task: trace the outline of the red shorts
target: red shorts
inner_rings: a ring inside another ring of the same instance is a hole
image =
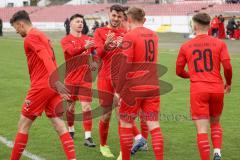
[[[154,98],[141,98],[137,99],[135,104],[134,106],[130,106],[125,103],[122,101],[120,106],[119,113],[120,119],[127,122],[133,122],[134,120],[138,115],[139,112],[142,120],[143,119],[145,121],[158,121],[159,114],[160,108],[160,97],[156,97]]]
[[[115,90],[112,83],[111,79],[98,78],[97,84],[98,90],[99,102],[102,108],[103,107],[111,107],[113,103],[113,99],[115,91]]]
[[[193,94],[190,94],[191,111],[191,115],[193,120],[202,119],[208,119],[211,117],[217,117],[221,115],[223,108],[224,93],[197,93]]]
[[[37,116],[41,116],[43,111],[44,113],[45,111],[46,116],[50,118],[59,117],[61,117],[62,116],[64,111],[63,108],[62,103],[62,99],[59,94],[53,91],[52,89],[48,88],[30,88],[25,99],[25,101],[23,105],[22,106],[22,115],[29,118],[29,119],[34,120]]]
[[[71,85],[67,84],[67,88],[70,90],[71,96],[71,100],[74,101],[80,100],[78,101],[82,102],[92,102],[92,83],[84,82],[81,83],[76,85]]]

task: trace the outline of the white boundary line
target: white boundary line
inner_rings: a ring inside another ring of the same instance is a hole
[[[29,152],[25,150],[23,153],[23,157],[24,156],[32,160],[47,160],[43,158],[31,153],[32,152]],[[9,148],[13,148],[13,142],[4,137],[0,135],[0,142],[7,146]]]

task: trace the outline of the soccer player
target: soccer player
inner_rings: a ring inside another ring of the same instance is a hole
[[[143,151],[147,151],[148,149],[147,141],[148,135],[148,128],[146,122],[140,116],[140,119],[141,133],[138,129],[135,123],[133,126],[133,131],[135,142],[131,150],[131,154],[133,155],[139,150]],[[127,20],[127,16],[126,13],[129,8],[130,7],[124,7],[125,12],[124,10],[123,18],[121,23],[121,27],[125,29],[127,31],[129,31],[129,25]],[[120,150],[120,153],[117,159],[118,160],[122,160],[122,154]],[[119,106],[116,107],[117,117],[119,114]],[[119,104],[119,99],[118,102]],[[121,54],[120,52],[119,54]]]
[[[216,15],[212,20],[211,25],[211,30],[212,36],[217,37],[218,37],[219,33],[219,25],[220,21]]]
[[[183,44],[180,49],[178,57],[176,63],[176,74],[183,78],[190,78],[190,93],[191,113],[192,119],[197,129],[197,141],[198,147],[200,154],[201,160],[210,160],[210,146],[208,138],[208,127],[210,122],[211,133],[211,137],[214,150],[214,160],[221,160],[222,134],[222,129],[220,123],[220,118],[222,111],[223,107],[224,93],[224,88],[226,93],[230,93],[231,89],[232,71],[228,50],[226,45],[223,41],[213,37],[207,35],[210,24],[211,19],[209,15],[205,13],[199,13],[193,16],[194,28],[197,37]],[[221,64],[224,69],[224,74],[226,82],[225,86],[220,73]],[[186,63],[188,66],[188,72],[184,70]]]
[[[108,26],[95,29],[94,37],[97,57],[102,60],[102,64],[99,69],[98,79],[97,86],[98,90],[99,102],[103,110],[99,123],[100,146],[100,151],[104,157],[110,158],[115,156],[111,152],[109,147],[107,144],[107,140],[109,127],[110,117],[111,119],[113,101],[115,90],[111,78],[111,64],[111,59],[113,55],[119,53],[120,49],[118,46],[122,40],[123,35],[125,34],[125,30],[120,27],[123,15],[124,10],[122,6],[118,5],[114,5],[110,7],[109,17],[110,21]]]
[[[60,95],[50,88],[49,83],[49,77],[57,68],[56,62],[50,40],[46,37],[44,33],[34,28],[33,27],[31,21],[27,12],[22,10],[15,13],[12,17],[10,21],[11,25],[15,28],[16,32],[21,35],[24,39],[24,45],[25,53],[27,58],[28,66],[30,77],[31,85],[22,108],[20,119],[18,125],[18,132],[16,136],[14,147],[13,147],[11,156],[10,160],[19,160],[27,144],[28,138],[28,134],[29,130],[35,119],[39,116],[45,111],[46,115],[51,121],[53,126],[57,132],[60,138],[64,150],[68,160],[76,160],[75,150],[74,147],[74,143],[66,127],[65,126],[64,122],[61,118],[63,110],[61,104],[62,98],[61,100],[60,94],[66,101],[70,96],[67,90],[63,84],[59,81],[57,81],[53,84],[56,88]]]
[[[70,19],[70,26],[71,30],[69,35],[65,36],[61,41],[61,45],[64,52],[64,55],[67,66],[65,78],[65,82],[67,86],[72,86],[70,90],[72,95],[70,100],[68,104],[67,119],[70,134],[74,138],[74,127],[75,101],[78,100],[80,101],[82,107],[83,117],[83,125],[85,132],[85,141],[84,145],[90,147],[94,147],[96,146],[93,140],[91,135],[92,125],[92,115],[91,110],[92,94],[91,87],[92,89],[92,84],[91,71],[89,67],[89,61],[91,49],[94,45],[93,40],[86,35],[82,34],[84,26],[84,17],[79,14],[74,14]],[[74,96],[74,91],[75,93],[77,88],[78,90]]]
[[[120,61],[121,65],[119,73],[119,81],[116,88],[117,93],[119,93],[121,100],[119,111],[120,119],[119,132],[122,155],[122,160],[130,160],[131,154],[131,149],[133,142],[134,133],[133,129],[134,125],[134,120],[138,115],[139,110],[141,110],[141,115],[146,122],[149,130],[152,137],[152,144],[155,155],[156,160],[163,160],[163,139],[159,123],[158,121],[160,101],[159,90],[158,78],[156,70],[157,69],[158,45],[158,38],[157,34],[147,28],[143,27],[145,20],[145,13],[142,9],[133,7],[128,10],[127,14],[129,25],[130,30],[124,37],[122,47],[122,52],[127,58],[127,62]],[[139,97],[134,94],[137,92],[138,93],[144,94]],[[128,102],[132,100],[136,102],[132,104]]]

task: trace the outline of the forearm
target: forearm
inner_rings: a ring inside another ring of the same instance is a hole
[[[186,70],[185,72],[184,66],[178,65],[176,67],[176,75],[182,78],[189,78],[190,77],[188,72]]]
[[[224,75],[226,82],[227,85],[231,85],[232,81],[232,67],[230,61],[231,60],[225,60],[225,62],[224,60],[222,64],[223,64],[224,71]]]

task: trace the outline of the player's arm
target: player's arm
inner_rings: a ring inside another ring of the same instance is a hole
[[[134,52],[134,39],[130,37],[132,36],[127,35],[123,38],[123,42],[129,45],[127,47],[123,49],[122,50],[122,54],[123,56],[119,62],[120,64],[118,78],[118,82],[116,88],[117,93],[121,93],[124,87],[126,80],[127,73],[131,70],[133,58]]]
[[[27,40],[26,38],[26,43],[37,55],[43,62],[48,72],[49,78],[52,74],[56,75],[54,77],[54,86],[64,99],[66,99],[66,100],[70,98],[70,96],[69,92],[65,87],[59,80],[58,74],[54,74],[54,70],[55,72],[57,70],[57,66],[55,64],[53,60],[55,58],[51,56],[48,52],[47,48],[41,43],[39,43],[39,41],[38,37],[32,36],[30,38],[29,36]]]
[[[96,48],[95,52],[96,50],[96,55],[94,55],[100,58],[102,58],[105,52],[104,45],[105,43],[102,38],[101,34],[98,29],[97,29],[94,34],[95,48]]]
[[[226,93],[230,93],[231,89],[232,77],[232,67],[229,54],[228,51],[228,49],[225,43],[223,41],[223,43],[220,55],[221,61],[224,71],[224,76],[226,81],[225,88]]]
[[[184,54],[184,50],[182,46],[180,49],[176,63],[176,75],[182,78],[189,78],[189,74],[185,69],[186,64],[187,62],[186,58]]]
[[[84,46],[78,46],[76,47],[72,45],[71,41],[65,40],[65,39],[61,41],[61,45],[63,49],[64,53],[66,53],[73,56],[76,55],[78,55],[82,53],[86,50],[87,50],[86,46],[82,45]]]
[[[46,47],[43,43],[41,43],[39,38],[36,36],[30,36],[26,39],[25,43],[26,41],[27,46],[31,48],[43,62],[48,72],[49,77],[56,69],[57,68],[53,60],[55,58],[50,56],[52,55],[48,54],[48,51]]]

